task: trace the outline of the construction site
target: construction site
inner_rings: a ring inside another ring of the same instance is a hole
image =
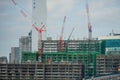
[[[37,14],[37,10],[41,7],[37,8],[38,4],[36,6],[34,0],[33,3],[33,8],[34,12],[33,15],[34,17],[32,27],[33,28],[32,33],[33,35],[27,38],[27,41],[24,37],[24,40],[20,38],[20,59],[19,64],[0,64],[0,78],[1,80],[6,79],[6,80],[10,79],[15,80],[17,79],[22,80],[24,79],[29,80],[62,80],[60,79],[67,80],[80,80],[98,76],[101,76],[111,74],[117,74],[119,73],[118,68],[120,65],[120,40],[119,38],[115,39],[111,38],[112,39],[103,39],[99,40],[97,39],[93,39],[92,34],[92,26],[90,20],[89,11],[89,7],[87,1],[86,4],[87,24],[88,30],[88,38],[83,40],[71,40],[71,37],[74,30],[74,27],[72,30],[67,40],[63,40],[64,30],[66,20],[66,16],[64,16],[61,32],[58,40],[54,40],[50,37],[47,39],[43,39],[44,35],[46,31],[46,26],[44,22],[42,24],[40,21],[36,16],[39,12],[39,10]],[[15,0],[12,0],[13,4],[19,7]],[[25,17],[26,13],[22,11],[22,13]],[[38,35],[37,39],[33,36],[37,36]],[[36,48],[36,44],[37,46],[37,51]],[[44,18],[43,21],[45,21]]]
[[[41,60],[42,58],[42,63],[51,64],[61,64],[59,63],[68,64],[74,64],[72,63],[82,64],[80,63],[84,64],[85,68],[83,69],[85,69],[84,74],[85,72],[85,77],[96,76],[104,75],[109,74],[118,73],[118,70],[117,70],[120,63],[120,55],[118,54],[113,54],[115,53],[109,54],[105,54],[105,41],[97,40],[91,40],[91,41],[88,46],[88,44],[89,40],[74,40],[67,42],[68,41],[63,41],[62,50],[62,52],[59,51],[59,47],[58,45],[59,41],[55,40],[44,40],[46,41],[42,41],[42,55]],[[26,62],[32,63],[36,63],[34,62],[38,61],[38,52],[34,53],[24,52],[22,54],[22,63],[28,63]],[[90,45],[91,49],[88,48]],[[106,43],[106,45],[110,45],[108,44]],[[112,39],[111,41],[113,41]],[[112,69],[109,69],[110,68]]]

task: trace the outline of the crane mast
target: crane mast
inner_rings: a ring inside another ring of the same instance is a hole
[[[92,27],[90,21],[89,10],[88,1],[86,0],[86,10],[88,22],[88,31],[89,33],[88,36],[89,34],[88,39],[91,40],[92,38]]]
[[[74,30],[74,28],[73,28],[68,38],[68,42],[69,41],[71,37]]]
[[[36,27],[36,25],[34,24],[32,24],[32,27],[34,27],[38,33],[38,62],[41,62],[42,50],[42,46],[41,48],[42,42],[42,32],[47,30],[42,30],[44,29],[43,28],[45,29],[45,25],[44,25],[40,28]],[[14,5],[17,6],[20,10],[20,12],[24,17],[29,19],[30,17],[27,12],[28,11],[24,11],[26,10],[20,6],[16,1],[17,0],[11,0]]]
[[[42,62],[41,58],[42,56],[42,45],[41,47],[42,43],[42,32],[47,30],[43,30],[43,28],[46,26],[44,25],[40,28],[37,27],[33,24],[32,26],[35,28],[38,33],[38,62]]]
[[[59,42],[59,51],[62,52],[62,42],[64,30],[64,26],[66,21],[66,16],[64,16],[64,18],[62,28],[60,37]]]

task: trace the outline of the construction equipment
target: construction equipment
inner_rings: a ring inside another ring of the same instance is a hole
[[[62,28],[60,37],[59,42],[59,51],[62,52],[62,40],[64,31],[64,27],[66,20],[66,16],[64,16],[64,18]]]
[[[41,47],[42,33],[43,31],[47,31],[42,29],[46,27],[45,26],[44,24],[41,28],[36,27],[36,25],[34,24],[32,24],[32,28],[33,26],[38,32],[38,61],[41,62],[41,58],[42,52]],[[21,7],[15,0],[11,0],[15,6],[17,6],[20,10],[20,12],[26,19],[27,17],[29,21],[30,20],[32,19],[25,9],[23,7],[22,9],[22,5]]]
[[[46,26],[44,25],[40,28],[37,27],[33,24],[32,26],[35,28],[38,33],[38,62],[43,62],[41,61],[42,53],[42,48],[41,50],[42,46],[41,48],[42,42],[42,32],[47,30],[43,30],[43,28]]]
[[[15,6],[16,5],[18,4],[14,1],[16,0],[11,0]]]
[[[89,37],[88,35],[89,38],[87,39],[91,40],[92,38],[92,27],[90,21],[89,12],[88,1],[86,0],[86,9],[88,21],[88,25]]]
[[[29,21],[31,18],[29,12],[19,4],[15,1],[17,0],[11,0],[14,5],[19,9],[21,14],[26,18],[28,18]]]
[[[69,41],[74,30],[74,28],[73,28],[68,38],[68,42]]]

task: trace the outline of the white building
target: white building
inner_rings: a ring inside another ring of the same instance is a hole
[[[19,40],[19,46],[20,50],[19,55],[19,63],[21,63],[22,52],[31,52],[32,50],[32,39],[31,38],[32,32],[30,31],[28,35],[29,36],[22,36]]]
[[[116,39],[120,39],[120,36],[102,36],[97,38],[99,39],[97,40],[105,40]]]
[[[120,39],[120,34],[115,33],[111,33],[107,36],[102,36],[98,37],[98,40],[110,40],[113,39],[111,40],[116,39]]]
[[[32,0],[32,5],[33,3],[32,8],[32,22],[36,27],[41,28],[43,24],[44,26],[45,24],[45,26],[44,30],[46,30],[47,15],[47,4],[46,0]],[[32,31],[32,51],[38,51],[38,33],[34,28],[33,26]],[[42,35],[42,39],[45,40],[46,40],[46,31],[43,32]]]

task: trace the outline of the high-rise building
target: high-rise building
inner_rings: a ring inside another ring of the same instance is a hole
[[[31,38],[32,32],[31,30],[28,35],[29,36],[22,36],[19,40],[19,46],[20,50],[19,55],[19,63],[21,63],[21,60],[22,52],[31,52],[32,50],[32,38],[31,40],[32,36]]]
[[[46,0],[32,0],[33,7],[32,8],[32,21],[35,26],[39,28],[41,28],[43,24],[44,25],[45,25],[44,29],[45,31],[46,30],[46,26],[47,16],[47,8],[46,4],[47,4]],[[33,27],[32,32],[32,51],[38,51],[38,33]],[[42,35],[42,39],[45,40],[46,40],[46,31],[43,32]]]
[[[8,62],[12,63],[17,64],[19,63],[19,47],[12,47],[11,50],[11,52],[9,56],[10,61]]]

